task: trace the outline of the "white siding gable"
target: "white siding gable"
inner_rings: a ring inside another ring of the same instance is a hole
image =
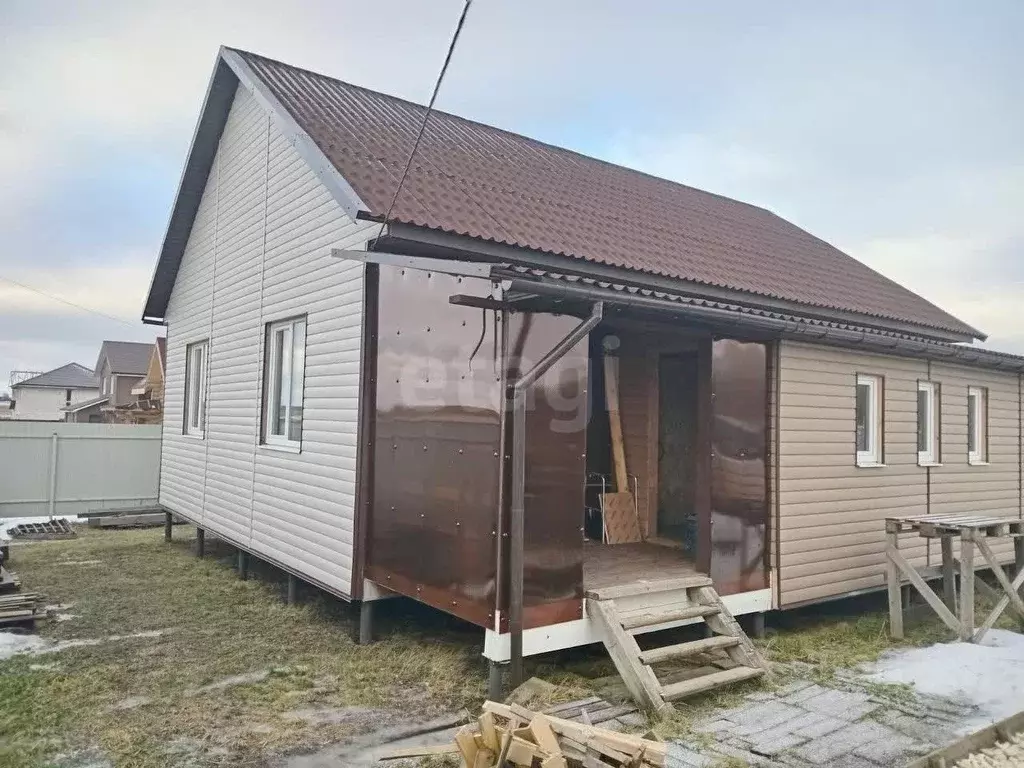
[[[169,301],[164,437],[160,497],[161,503],[209,530],[331,590],[346,595],[351,592],[359,371],[362,311],[363,265],[331,258],[330,248],[357,248],[376,231],[373,224],[356,223],[346,215],[250,93],[241,87],[235,97]],[[260,411],[264,324],[295,315],[307,315],[307,334],[302,448],[300,454],[260,445]],[[209,338],[210,365],[206,440],[182,435],[186,345]]]

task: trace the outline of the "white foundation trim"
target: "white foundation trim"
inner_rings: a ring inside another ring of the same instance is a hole
[[[368,602],[398,597],[398,594],[381,586],[375,582],[365,579],[363,581],[362,601]]]
[[[584,610],[584,618],[548,626],[523,630],[523,655],[528,656],[601,642],[600,636]],[[723,597],[724,604],[734,616],[767,611],[772,609],[772,589],[763,589]],[[510,637],[508,633],[500,634],[488,628],[485,632],[483,655],[490,661],[507,662],[510,658]],[[632,630],[631,634],[641,634],[685,625],[698,620],[693,619],[644,627]]]

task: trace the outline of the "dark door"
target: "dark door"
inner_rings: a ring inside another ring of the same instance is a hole
[[[660,358],[658,370],[659,411],[658,496],[657,528],[659,537],[679,542],[690,556],[697,558],[697,524],[695,488],[696,475],[698,359],[696,353],[664,355]]]

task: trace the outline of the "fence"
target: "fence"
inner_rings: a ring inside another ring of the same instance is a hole
[[[0,519],[54,515],[75,515],[92,510],[156,505],[158,495],[161,429],[159,425],[83,424],[52,422],[0,421]]]

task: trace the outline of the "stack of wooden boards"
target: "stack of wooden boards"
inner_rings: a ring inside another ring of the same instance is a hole
[[[502,768],[514,766],[522,768],[663,768],[666,764],[666,744],[658,740],[631,735],[535,712],[515,704],[501,704],[487,700],[476,723],[465,726],[455,734],[455,745],[425,750],[409,749],[391,754],[387,758],[414,757],[441,752],[460,753],[466,768]]]
[[[0,595],[0,626],[15,624],[31,624],[38,618],[45,616],[45,611],[42,606],[42,596],[36,593],[19,593]]]

